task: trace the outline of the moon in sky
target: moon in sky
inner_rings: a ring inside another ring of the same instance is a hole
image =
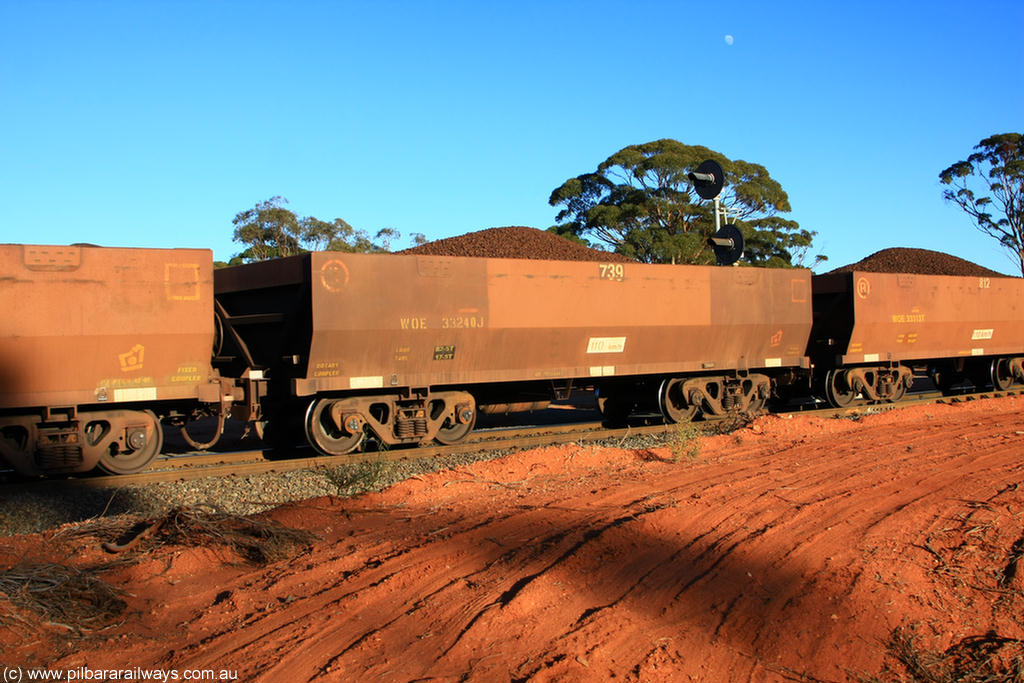
[[[724,37],[724,40],[727,45],[733,45],[734,41],[734,37],[730,34],[726,34]]]

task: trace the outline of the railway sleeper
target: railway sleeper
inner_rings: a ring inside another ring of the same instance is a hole
[[[385,445],[425,444],[435,440],[443,444],[453,444],[462,440],[471,433],[476,421],[477,409],[473,396],[467,392],[456,391],[429,392],[421,396],[405,397],[397,395],[361,396],[337,398],[327,397],[314,399],[307,409],[304,422],[306,438],[313,448],[324,455],[341,455],[359,450],[368,433]]]

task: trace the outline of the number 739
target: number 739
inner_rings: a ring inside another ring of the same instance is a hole
[[[620,263],[614,264],[599,264],[600,279],[603,279],[615,281],[620,281],[624,280],[624,265]]]

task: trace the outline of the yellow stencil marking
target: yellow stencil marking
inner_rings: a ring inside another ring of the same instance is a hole
[[[322,265],[320,273],[321,281],[325,289],[331,292],[338,292],[349,283],[350,275],[348,268],[340,259],[331,259]]]
[[[142,370],[144,361],[144,346],[140,344],[136,344],[128,351],[118,355],[120,366],[122,372],[132,372]]]
[[[165,287],[167,299],[175,301],[196,301],[200,299],[200,269],[198,264],[190,263],[166,263],[165,268]]]

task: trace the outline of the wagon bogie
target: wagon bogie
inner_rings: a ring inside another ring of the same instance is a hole
[[[686,396],[689,404],[699,406],[704,414],[719,417],[732,413],[757,413],[763,408],[770,395],[770,379],[765,375],[753,373],[732,377],[703,377],[691,378],[684,381],[680,393]]]
[[[599,394],[598,405],[607,423],[614,425],[623,424],[632,413],[659,412],[668,423],[686,423],[698,417],[722,417],[732,414],[756,415],[762,411],[771,395],[771,377],[758,373],[739,372],[728,375],[685,375],[639,379],[635,382],[605,385]]]
[[[902,400],[913,383],[913,372],[911,368],[903,365],[893,366],[864,366],[833,368],[826,371],[823,376],[821,391],[831,406],[839,408],[848,407],[858,402],[896,402]]]
[[[163,434],[159,419],[151,410],[89,410],[58,418],[54,414],[47,420],[29,414],[0,417],[0,457],[18,472],[27,475],[42,473],[66,473],[87,471],[97,467],[111,474],[127,474],[143,471],[159,454],[163,441]]]
[[[473,396],[467,392],[453,391],[438,391],[410,397],[397,394],[314,398],[309,404],[304,421],[306,440],[320,453],[326,455],[343,455],[357,450],[366,435],[372,435],[378,442],[391,446],[425,444],[433,440],[446,444],[456,443],[467,437],[475,425],[477,412]]]

